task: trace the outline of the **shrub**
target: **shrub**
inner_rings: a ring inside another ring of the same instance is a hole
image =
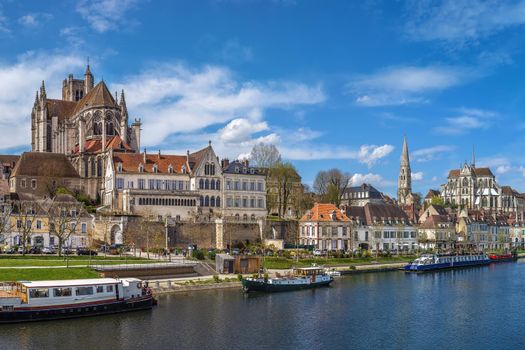
[[[356,270],[356,267],[353,265],[352,265],[348,268],[351,270]]]
[[[213,275],[213,281],[216,283],[220,283],[221,281],[220,277],[217,275]]]
[[[238,280],[241,281],[242,281],[243,277],[242,274],[238,274],[237,277]]]
[[[204,260],[205,258],[204,252],[201,250],[194,250],[192,254],[192,257],[197,259],[200,260]]]
[[[215,260],[216,256],[216,252],[215,250],[213,251],[208,252],[208,258],[212,260]]]

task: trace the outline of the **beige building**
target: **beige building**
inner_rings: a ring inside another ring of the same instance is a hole
[[[9,180],[10,192],[19,195],[31,195],[38,199],[42,199],[49,198],[57,188],[63,187],[73,192],[84,192],[85,188],[85,182],[78,174],[65,155],[56,153],[26,152],[21,156],[14,169]]]
[[[232,218],[236,220],[253,221],[266,217],[267,213],[266,206],[266,178],[265,174],[261,172],[259,168],[249,166],[248,160],[230,162],[224,159],[222,163],[223,167],[222,171],[224,187],[222,192],[225,199],[223,206],[223,214],[224,218]]]
[[[316,203],[313,208],[306,213],[300,220],[299,225],[299,244],[314,246],[314,249],[336,251],[334,250],[347,251],[351,248],[351,223],[349,218],[338,208],[334,204]]]
[[[111,162],[107,165],[104,190],[103,204],[113,212],[129,215],[146,215],[158,217],[171,217],[177,220],[187,220],[195,215],[199,204],[199,192],[191,189],[191,179],[187,156],[171,155],[165,155],[160,153],[155,154],[139,153],[113,153]]]

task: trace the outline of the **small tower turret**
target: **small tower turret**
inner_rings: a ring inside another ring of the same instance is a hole
[[[88,62],[84,76],[84,96],[88,94],[94,86],[94,79],[92,74],[90,70],[89,60],[88,58]]]

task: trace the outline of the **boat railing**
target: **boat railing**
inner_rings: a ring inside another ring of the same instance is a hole
[[[100,271],[127,270],[143,270],[164,268],[171,267],[191,266],[196,265],[196,262],[190,261],[185,261],[183,262],[166,262],[152,263],[130,264],[106,265],[89,265],[89,267],[95,270]]]

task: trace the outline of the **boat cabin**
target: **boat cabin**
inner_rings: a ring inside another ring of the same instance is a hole
[[[9,308],[25,306],[42,306],[57,305],[104,301],[107,300],[120,300],[138,297],[145,293],[141,280],[133,278],[118,279],[108,278],[101,278],[99,279],[71,280],[54,281],[16,282],[4,283],[0,284],[0,308],[4,311]]]
[[[304,268],[298,268],[294,269],[294,275],[299,276],[310,276],[321,275],[325,274],[325,272],[324,268],[318,267],[306,267]]]

